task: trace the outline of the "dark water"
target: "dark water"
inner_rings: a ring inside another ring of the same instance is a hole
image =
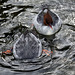
[[[62,20],[62,26],[59,32],[55,34],[55,36],[50,42],[50,38],[52,37],[48,37],[48,39],[43,38],[46,36],[41,36],[40,41],[41,39],[42,43],[48,43],[50,45],[48,49],[52,49],[53,51],[52,59],[51,61],[51,56],[42,55],[42,56],[36,59],[32,60],[14,60],[13,56],[12,55],[8,56],[5,56],[5,59],[2,58],[0,54],[0,75],[33,75],[75,75],[75,0],[40,0],[42,1],[38,0],[0,0],[0,52],[11,48],[17,39],[26,29],[31,27],[32,21],[32,20],[39,11],[41,9],[41,5],[43,4],[47,4],[49,5],[51,10],[59,15]],[[46,41],[42,40],[45,39]]]

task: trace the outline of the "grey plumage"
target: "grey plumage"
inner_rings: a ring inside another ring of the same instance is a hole
[[[32,59],[40,56],[42,51],[42,46],[40,40],[37,38],[36,37],[34,34],[27,32],[29,33],[23,34],[21,35],[19,39],[18,39],[14,45],[13,50],[13,54],[16,59]]]

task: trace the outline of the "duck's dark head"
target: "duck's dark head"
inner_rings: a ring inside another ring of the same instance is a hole
[[[48,12],[48,9],[44,9],[43,12],[46,13]]]
[[[48,8],[47,8],[43,8],[43,12],[44,14],[50,11],[49,10]]]

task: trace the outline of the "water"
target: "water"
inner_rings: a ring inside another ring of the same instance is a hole
[[[1,54],[0,57],[0,75],[19,75],[75,75],[75,0],[40,0],[42,1],[38,0],[0,0],[0,52],[11,48],[17,39],[26,29],[31,27],[32,23],[32,21],[35,16],[41,9],[41,5],[44,4],[48,4],[53,12],[57,13],[62,20],[62,26],[59,32],[54,35],[56,36],[52,37],[52,39],[51,41],[49,36],[47,40],[45,37],[45,36],[40,35],[40,39],[44,45],[48,44],[50,45],[48,49],[50,49],[49,48],[53,50],[52,60],[51,61],[51,56],[46,56],[44,55],[39,58],[32,60],[14,60],[14,57],[12,55],[6,56],[5,55],[5,59],[2,59]]]

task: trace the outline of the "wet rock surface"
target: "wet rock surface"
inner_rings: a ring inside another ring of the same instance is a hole
[[[26,29],[30,29],[31,25],[32,25],[33,19],[38,12],[40,11],[42,7],[40,6],[43,4],[48,4],[51,10],[52,11],[58,14],[59,16],[62,20],[62,26],[59,32],[57,33],[52,37],[53,36],[44,36],[37,33],[36,35],[37,35],[42,43],[43,47],[43,49],[52,50],[53,50],[53,54],[49,56],[48,56],[44,54],[38,58],[37,58],[33,60],[15,60],[13,56],[14,55],[5,55],[4,59],[1,54],[0,57],[0,75],[12,75],[16,74],[23,75],[75,75],[75,0],[40,0],[42,1],[38,0],[1,0],[0,3],[0,54],[3,50],[4,51],[11,48],[21,34],[25,32]],[[52,56],[52,60],[51,58]]]

